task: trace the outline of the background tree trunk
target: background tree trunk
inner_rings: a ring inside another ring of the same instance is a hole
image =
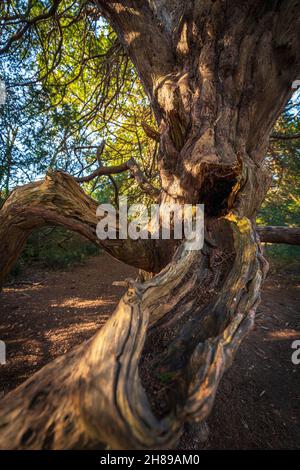
[[[282,243],[294,245],[300,245],[300,227],[292,227],[268,226],[266,227],[256,227],[261,241],[269,243]]]

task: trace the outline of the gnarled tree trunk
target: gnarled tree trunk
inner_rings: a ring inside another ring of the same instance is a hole
[[[262,161],[274,122],[291,93],[291,83],[299,70],[299,51],[297,1],[281,2],[198,0],[98,1],[96,3],[115,29],[137,68],[156,115],[160,138],[159,164],[161,180],[160,200],[184,203],[204,203],[206,220],[205,243],[202,250],[189,252],[183,243],[172,257],[172,250],[168,251],[169,265],[147,282],[129,282],[128,289],[109,321],[92,339],[45,367],[2,400],[0,418],[2,448],[90,448],[107,446],[119,449],[165,448],[176,444],[185,423],[201,422],[209,415],[220,379],[231,362],[240,343],[251,327],[267,267],[261,253],[254,223],[255,215],[267,191],[269,177]],[[71,208],[72,218],[59,219],[59,223],[78,223],[79,231],[89,230],[93,239],[95,227],[90,203]],[[164,377],[164,390],[160,389],[159,402],[151,393],[152,381],[159,387]],[[166,262],[145,262],[144,250],[143,268],[154,272],[153,266],[163,266]],[[10,225],[5,221],[6,250],[10,250]],[[62,202],[57,200],[54,193],[54,200],[53,215]],[[14,243],[27,226],[24,220]],[[150,258],[160,252],[150,248]],[[125,258],[121,250],[113,255]],[[88,224],[80,226],[83,216]],[[42,194],[43,183],[37,194]]]

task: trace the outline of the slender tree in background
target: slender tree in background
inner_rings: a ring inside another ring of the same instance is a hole
[[[171,241],[167,244],[156,240],[107,240],[99,243],[112,255],[151,274],[140,276],[149,280],[127,281],[128,289],[108,322],[92,339],[46,366],[1,401],[1,446],[5,448],[166,448],[175,445],[186,423],[194,430],[205,420],[211,409],[219,382],[242,340],[252,326],[267,265],[261,253],[255,222],[255,217],[269,187],[270,178],[264,160],[273,126],[293,91],[292,83],[300,74],[299,5],[298,1],[144,0],[73,2],[54,0],[50,2],[25,2],[26,16],[18,14],[12,1],[2,10],[7,36],[2,49],[4,54],[37,31],[38,38],[55,30],[57,47],[52,54],[53,64],[63,52],[66,24],[83,23],[100,14],[108,21],[135,67],[151,105],[157,127],[144,123],[144,130],[159,147],[157,158],[159,187],[148,179],[131,154],[122,163],[109,167],[99,163],[93,174],[78,182],[126,171],[150,197],[161,202],[205,203],[205,244],[201,251],[188,251],[184,243],[180,246]],[[97,203],[83,192],[76,180],[66,173],[50,171],[44,180],[21,187],[11,193],[1,209],[0,246],[2,276],[9,271],[32,230],[46,224],[64,225],[95,241]]]

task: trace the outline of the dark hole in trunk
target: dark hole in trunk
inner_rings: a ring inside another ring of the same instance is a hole
[[[200,202],[204,204],[204,210],[206,216],[214,217],[218,216],[225,215],[228,210],[228,199],[236,182],[236,177],[232,177],[228,179],[218,178],[214,180],[210,180],[208,184],[204,186],[200,193]]]

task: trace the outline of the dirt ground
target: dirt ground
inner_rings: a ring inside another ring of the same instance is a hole
[[[300,448],[300,365],[293,365],[291,358],[294,351],[291,346],[294,339],[300,339],[300,281],[298,276],[284,272],[273,272],[266,282],[263,291],[262,302],[258,310],[255,328],[243,343],[231,368],[225,375],[219,388],[213,411],[208,420],[210,432],[208,440],[200,447],[207,449],[257,449]],[[0,395],[7,393],[48,362],[94,334],[96,330],[104,324],[125,289],[111,285],[113,281],[135,276],[136,271],[104,254],[88,259],[84,265],[77,266],[66,272],[47,272],[30,268],[24,271],[13,284],[8,284],[4,289],[0,299],[0,339],[5,341],[7,349],[7,363],[0,366]],[[187,449],[198,449],[200,445],[183,436],[179,447]]]

